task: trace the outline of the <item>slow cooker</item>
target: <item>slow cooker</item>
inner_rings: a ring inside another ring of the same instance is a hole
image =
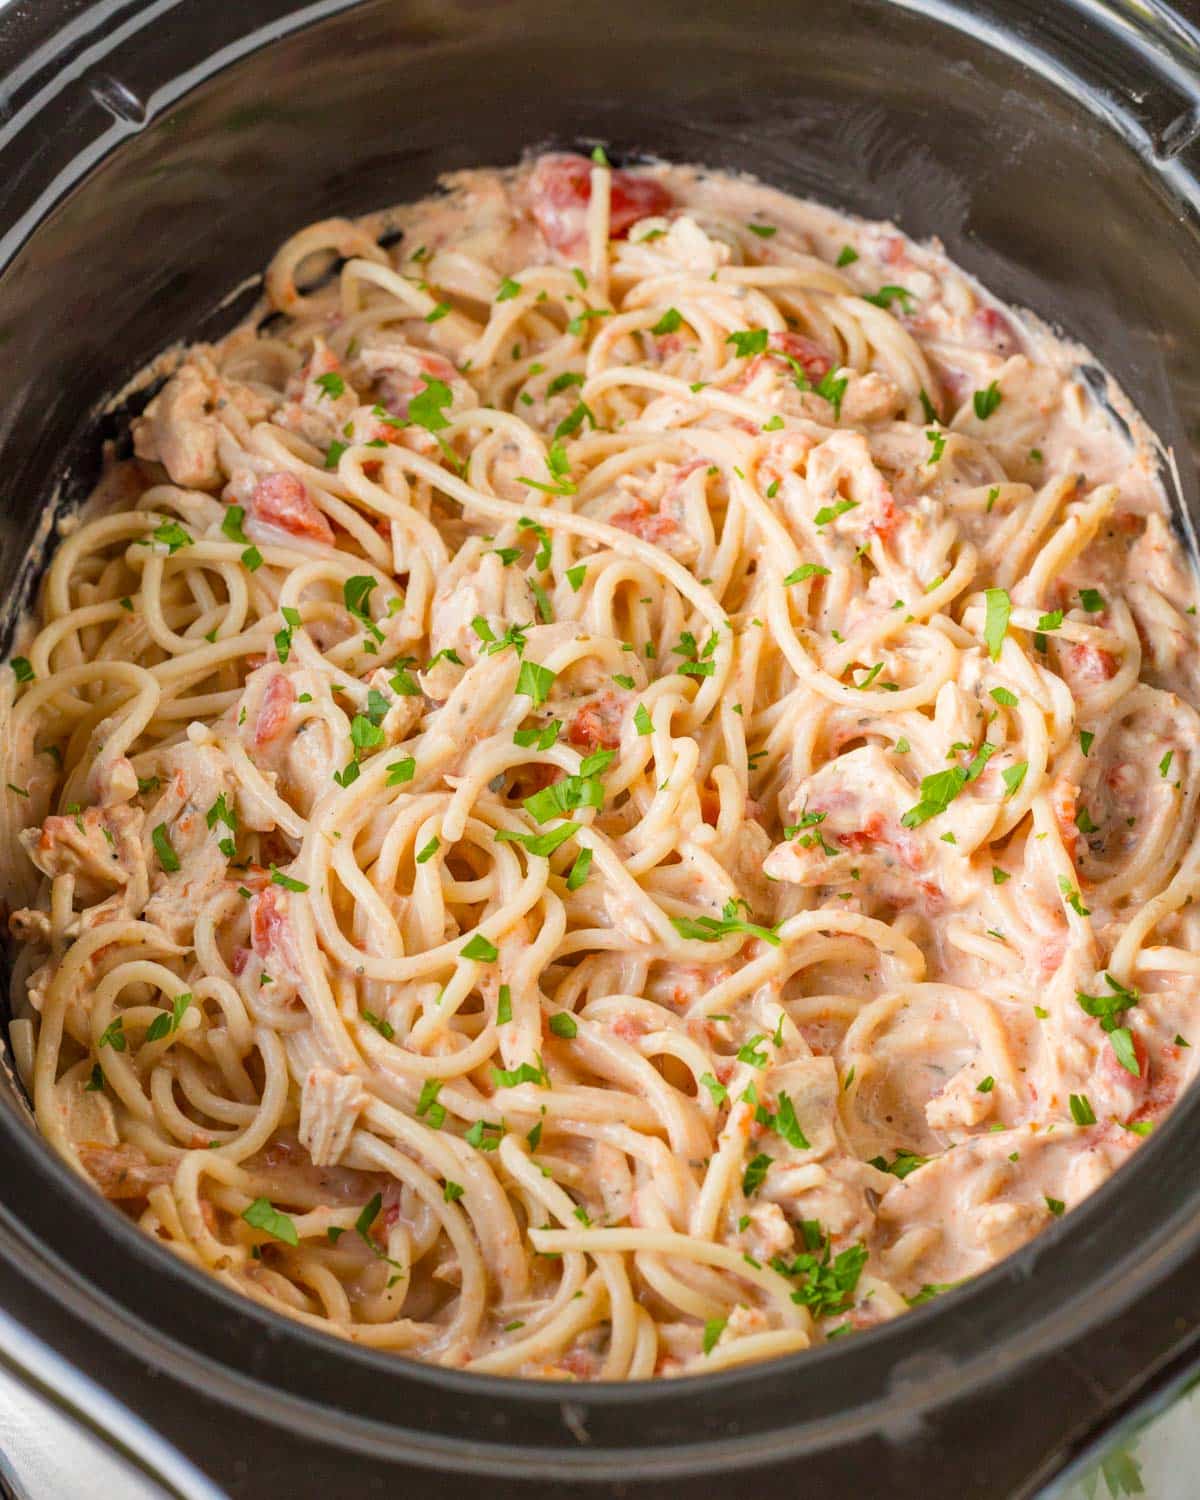
[[[9,623],[34,583],[52,515],[87,492],[104,439],[125,440],[131,404],[110,399],[165,344],[221,333],[246,313],[272,248],[299,224],[423,196],[447,169],[515,161],[527,147],[604,144],[617,162],[647,154],[752,172],[781,188],[944,240],[950,255],[996,292],[1082,340],[1127,390],[1175,455],[1167,470],[1179,528],[1195,554],[1190,518],[1200,518],[1192,444],[1200,438],[1200,33],[1183,14],[1147,0],[395,0],[212,4],[198,0],[11,0],[0,8],[0,567]],[[524,1383],[423,1366],[332,1340],[236,1298],[153,1243],[68,1171],[40,1138],[8,1068],[0,1081],[0,1361],[97,1431],[175,1494],[251,1496],[626,1494],[641,1497],[745,1493],[938,1499],[1031,1496],[1081,1461],[1102,1434],[1180,1388],[1200,1358],[1200,1092],[1193,1092],[1119,1174],[1072,1214],[986,1275],[903,1319],[815,1352],[711,1376],[633,1386]]]

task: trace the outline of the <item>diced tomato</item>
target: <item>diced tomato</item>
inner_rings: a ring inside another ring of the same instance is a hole
[[[658,543],[677,529],[677,523],[671,518],[651,509],[648,501],[643,499],[635,502],[632,507],[611,517],[610,524],[653,544]]]
[[[255,487],[250,500],[250,509],[256,519],[298,537],[304,537],[330,546],[334,539],[332,530],[326,518],[309,496],[303,482],[289,471],[275,471],[263,477]]]
[[[809,381],[819,382],[832,366],[832,359],[818,343],[800,334],[790,331],[775,331],[770,334],[768,341],[769,347],[786,355],[800,365]]]
[[[624,716],[624,704],[616,693],[610,690],[583,706],[572,720],[567,729],[567,740],[577,747],[616,749],[619,745],[622,720]]]
[[[883,489],[879,498],[878,515],[871,523],[871,530],[884,538],[888,538],[895,529],[898,519],[898,512],[894,496],[890,490]]]
[[[930,881],[917,881],[917,889],[920,894],[919,901],[912,903],[918,906],[925,915],[934,915],[941,912],[945,903],[944,894],[940,887]]]
[[[583,1380],[591,1380],[597,1375],[599,1368],[599,1358],[594,1352],[583,1349],[575,1349],[566,1352],[555,1361],[558,1368],[563,1369]]]
[[[542,761],[528,768],[527,776],[535,792],[555,784],[562,779],[565,773],[557,766]]]
[[[1171,1108],[1178,1094],[1179,1076],[1177,1072],[1163,1069],[1151,1070],[1148,1061],[1143,1061],[1142,1054],[1138,1049],[1140,1038],[1134,1035],[1135,1054],[1147,1078],[1147,1084],[1145,1096],[1133,1116],[1134,1121],[1145,1120],[1156,1120],[1161,1117]],[[1169,1059],[1178,1059],[1179,1049],[1168,1045],[1163,1048],[1163,1056]]]
[[[275,739],[286,729],[295,697],[290,679],[280,672],[272,677],[264,693],[261,706],[255,723],[254,744],[261,747]]]
[[[313,352],[305,370],[304,374],[307,379],[312,379],[321,375],[339,371],[341,365],[337,356],[326,344],[320,344]]]
[[[1066,949],[1066,927],[1065,922],[1051,935],[1042,939],[1039,951],[1039,966],[1041,974],[1047,978],[1056,972],[1062,963]]]
[[[975,313],[975,321],[991,349],[998,354],[1009,355],[1015,352],[1020,345],[1012,324],[1008,317],[998,310],[990,307],[982,307]]]
[[[294,975],[297,967],[294,940],[286,909],[279,904],[281,900],[274,887],[269,886],[251,900],[251,939],[254,952],[265,961],[281,962]]]
[[[1067,652],[1067,661],[1072,672],[1081,682],[1096,683],[1109,680],[1115,676],[1118,670],[1118,664],[1114,656],[1105,649],[1081,642],[1071,645]]]
[[[568,155],[552,155],[541,158],[531,178],[531,205],[533,216],[544,238],[552,248],[564,253],[578,249],[586,237],[586,217],[591,189],[591,164],[583,157]],[[665,214],[672,207],[672,199],[664,187],[652,179],[614,170],[612,174],[610,201],[610,236],[615,239],[624,237],[632,225],[643,218]]]
[[[1059,829],[1070,851],[1078,831],[1076,825],[1076,800],[1079,788],[1061,778],[1052,783],[1050,794],[1051,803]]]
[[[645,1034],[647,1028],[645,1022],[633,1016],[619,1016],[612,1025],[612,1032],[619,1038],[627,1043],[632,1044]]]
[[[882,814],[875,813],[868,816],[862,829],[836,834],[837,841],[850,852],[861,853],[873,844],[881,840],[885,831],[886,821]]]
[[[908,244],[903,236],[894,234],[886,237],[880,248],[880,257],[888,266],[897,267],[908,263]]]
[[[420,356],[419,361],[422,371],[431,378],[447,382],[453,380],[458,373],[457,369],[449,360],[438,354],[430,352],[423,352]]]

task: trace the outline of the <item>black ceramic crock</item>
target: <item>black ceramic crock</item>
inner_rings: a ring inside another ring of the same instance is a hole
[[[305,221],[424,195],[447,168],[514,161],[528,146],[606,143],[617,160],[645,153],[755,172],[774,185],[944,240],[952,256],[1007,300],[1030,307],[1088,345],[1130,393],[1178,457],[1177,522],[1200,515],[1190,439],[1200,436],[1200,44],[1183,15],[1133,0],[722,0],[381,0],[300,5],[233,0],[11,0],[0,9],[0,585],[10,602],[30,583],[21,562],[45,508],[86,489],[103,435],[119,434],[122,419],[99,415],[104,399],[166,343],[227,328],[255,295],[226,296],[261,268],[276,243]],[[623,1388],[525,1383],[423,1367],[322,1337],[232,1296],[152,1243],[62,1167],[34,1131],[17,1087],[0,1078],[0,1305],[0,1356],[77,1410],[89,1406],[65,1377],[35,1373],[38,1337],[124,1402],[234,1496],[467,1495],[736,1495],[997,1500],[1038,1493],[1106,1430],[1179,1387],[1200,1355],[1200,1092],[1193,1092],[1111,1183],[990,1274],[895,1323],[810,1354],[707,1377]],[[80,1412],[147,1465],[166,1473],[148,1440],[113,1407]]]

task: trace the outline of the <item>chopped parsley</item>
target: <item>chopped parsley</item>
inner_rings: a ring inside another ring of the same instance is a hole
[[[470,960],[486,962],[494,962],[498,957],[499,951],[497,947],[481,933],[476,932],[460,951],[460,957]]]
[[[182,864],[170,841],[168,831],[164,823],[159,823],[152,832],[152,844],[158,856],[160,864],[163,870],[169,873],[179,872]]]
[[[249,1225],[262,1231],[275,1239],[294,1247],[299,1245],[299,1237],[294,1222],[288,1215],[276,1209],[266,1197],[259,1197],[242,1212],[241,1217]]]
[[[721,918],[702,916],[698,918],[684,917],[671,917],[671,923],[680,936],[686,939],[712,943],[732,933],[741,933],[758,938],[774,946],[779,946],[781,941],[777,934],[777,927],[769,928],[746,921],[738,915],[738,908],[748,909],[743,901],[733,898],[726,901]]]
[[[996,381],[992,380],[985,390],[976,390],[973,395],[973,404],[976,417],[980,420],[986,420],[997,410],[1003,399]]]
[[[1011,599],[1007,591],[1001,588],[990,588],[985,591],[986,610],[984,635],[991,659],[996,662],[999,658],[1011,615]]]

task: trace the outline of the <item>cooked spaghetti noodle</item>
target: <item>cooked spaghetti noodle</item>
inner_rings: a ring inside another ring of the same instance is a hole
[[[181,355],[84,514],[65,526],[5,683],[4,873],[16,938],[13,1050],[48,1141],[157,1240],[259,1303],[360,1343],[490,1373],[612,1380],[715,1370],[869,1327],[993,1264],[1103,1182],[1161,1117],[1189,1078],[1200,972],[1195,587],[1156,480],[1152,441],[1132,411],[1121,425],[1078,375],[1079,352],[995,304],[932,247],[751,183],[691,169],[548,157],[514,171],[462,173],[443,196],[366,221],[315,223],[278,251],[253,323]]]

